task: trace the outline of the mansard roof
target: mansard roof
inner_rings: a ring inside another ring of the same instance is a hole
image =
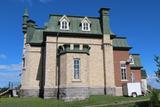
[[[128,45],[126,38],[122,37],[117,37],[113,34],[109,28],[109,20],[107,19],[108,15],[104,14],[103,15],[103,11],[100,16],[100,17],[75,16],[63,15],[55,15],[51,14],[49,15],[49,19],[48,21],[43,28],[38,28],[35,23],[33,23],[31,22],[26,24],[27,28],[27,38],[26,43],[34,44],[38,44],[38,45],[43,43],[44,39],[44,35],[47,34],[56,34],[55,37],[58,33],[60,37],[63,34],[64,35],[72,36],[75,37],[75,36],[82,37],[94,38],[94,37],[98,38],[102,38],[104,34],[103,35],[104,31],[102,31],[102,27],[104,27],[107,32],[109,31],[109,34],[113,40],[113,45],[114,49],[118,49],[122,50],[123,49],[128,50],[132,48]],[[70,22],[69,27],[70,25],[69,30],[61,30],[60,27],[60,20],[64,19],[64,18],[68,20]],[[86,20],[90,22],[91,26],[91,30],[86,32],[82,31],[81,21]],[[106,20],[103,19],[105,16]],[[104,17],[101,16],[105,15],[104,16]],[[106,11],[108,10],[103,10]],[[31,25],[33,26],[30,26]]]
[[[140,55],[138,54],[131,54],[129,55],[133,55],[132,56],[134,60],[134,64],[130,64],[131,68],[131,69],[142,68],[141,60],[140,59]]]
[[[125,37],[115,37],[113,40],[113,47],[114,49],[123,50],[128,50],[132,48],[132,47],[129,46],[127,41]]]
[[[84,23],[86,20],[89,24],[90,23],[92,22],[86,17],[84,17],[81,21],[81,23]]]
[[[48,23],[47,22],[45,31],[55,32],[59,32],[64,33],[62,32],[68,33],[72,33],[87,34],[93,34],[102,35],[100,20],[99,18],[95,17],[87,17],[88,19],[91,23],[91,31],[87,32],[82,31],[81,26],[81,21],[86,17],[82,16],[67,16],[67,17],[70,21],[70,29],[68,30],[63,30],[59,29],[60,27],[59,20],[64,16],[62,15],[50,15],[50,17]]]
[[[70,21],[66,15],[64,15],[58,20],[61,21],[64,19],[68,21],[69,23]]]

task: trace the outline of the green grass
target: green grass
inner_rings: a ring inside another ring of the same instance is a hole
[[[65,102],[61,100],[52,99],[46,100],[39,98],[1,98],[0,101],[0,107],[79,107],[95,105],[105,105],[102,107],[129,107],[134,107],[135,103],[123,104],[119,105],[119,104],[116,106],[117,105],[111,106],[106,106],[106,104],[117,104],[117,103],[126,101],[130,101],[146,99],[150,98],[148,96],[142,97],[133,98],[131,97],[118,97],[110,96],[106,96],[100,95],[102,96],[92,96],[88,99],[81,101]],[[142,106],[138,106],[136,107],[140,107]],[[145,105],[144,107],[146,107]]]

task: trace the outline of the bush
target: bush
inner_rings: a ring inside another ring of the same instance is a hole
[[[159,98],[159,92],[157,90],[153,90],[150,98],[150,107],[160,107]]]

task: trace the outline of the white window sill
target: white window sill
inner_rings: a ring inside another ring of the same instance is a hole
[[[72,82],[81,82],[81,80],[79,79],[73,79]]]
[[[124,81],[124,82],[129,80],[122,80],[120,81]]]

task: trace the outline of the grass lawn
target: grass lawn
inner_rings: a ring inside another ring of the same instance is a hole
[[[141,100],[150,98],[148,96],[142,97],[133,98],[131,97],[123,97],[107,96],[102,95],[100,96],[92,96],[88,99],[81,101],[65,102],[61,100],[52,99],[46,100],[39,98],[0,98],[0,107],[80,107],[96,105],[101,105],[101,107],[148,107],[146,106],[139,106],[140,103],[141,105],[140,101],[139,104],[131,102],[127,104],[123,104],[124,101],[125,102]],[[141,102],[145,104],[147,104],[147,100],[146,102]],[[122,104],[115,105],[118,103],[122,103]],[[135,106],[136,105],[138,106]]]

